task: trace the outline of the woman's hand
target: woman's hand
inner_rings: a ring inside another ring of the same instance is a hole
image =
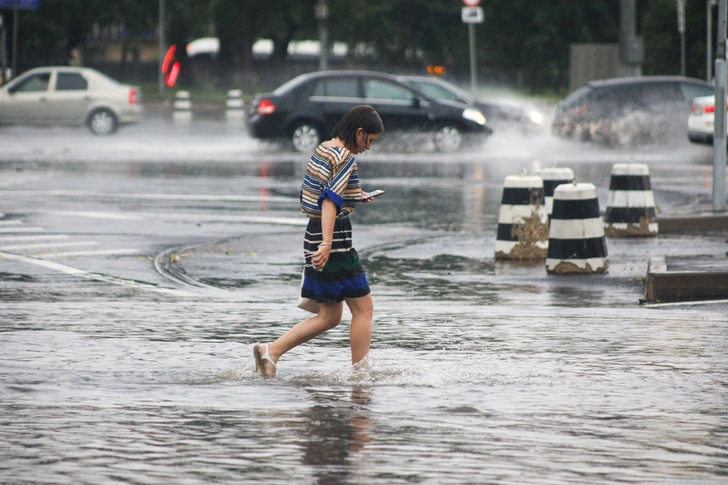
[[[323,245],[319,246],[318,250],[312,255],[312,263],[315,270],[320,271],[324,268],[328,261],[331,249],[331,244],[327,245]]]

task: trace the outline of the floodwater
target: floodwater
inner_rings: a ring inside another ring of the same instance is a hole
[[[390,301],[378,304],[370,375],[364,379],[349,373],[346,324],[285,356],[279,363],[279,376],[270,382],[255,375],[250,345],[280,333],[301,315],[287,305],[205,301],[127,301],[10,305],[3,310],[2,403],[0,415],[3,456],[0,474],[3,483],[453,483],[725,483],[728,472],[726,318],[698,310],[662,312],[636,308],[587,309]]]
[[[609,275],[548,278],[542,266],[495,263],[492,252],[502,177],[513,168],[511,160],[493,170],[477,164],[445,165],[436,161],[407,162],[403,156],[376,153],[360,169],[369,182],[388,192],[354,218],[355,241],[371,280],[376,307],[370,374],[353,375],[349,363],[347,312],[342,325],[281,358],[276,379],[266,380],[255,374],[251,345],[277,337],[305,314],[294,307],[300,228],[248,228],[190,249],[183,268],[188,277],[208,284],[201,288],[167,284],[180,292],[152,292],[111,282],[90,281],[12,261],[0,261],[0,483],[14,484],[241,484],[712,484],[728,482],[728,317],[711,306],[646,307],[638,304],[647,257],[659,247],[684,251],[721,247],[726,237],[663,237],[637,241],[608,240],[612,265]],[[652,171],[667,190],[655,196],[667,209],[690,210],[705,192],[701,167],[688,172],[682,163],[672,163]],[[169,189],[163,170],[127,170],[132,164],[94,180],[110,194],[106,200],[90,198],[86,204],[113,205],[118,193]],[[268,181],[205,164],[205,174],[175,172],[175,184],[195,183],[194,195],[250,189],[260,192]],[[272,161],[268,194],[295,199],[296,169]],[[578,165],[576,175],[594,179],[604,197],[609,163]],[[150,200],[126,208],[142,216],[148,211],[162,218],[159,231],[177,229]],[[235,214],[266,212],[258,202],[234,205]],[[218,200],[205,209],[208,219],[233,210]],[[295,216],[295,203],[272,207],[277,216]],[[681,193],[675,188],[690,182],[690,172],[699,183],[694,194]],[[83,186],[72,177],[65,180],[64,194]],[[50,191],[38,205],[55,203]],[[70,258],[65,265],[91,264]],[[53,176],[41,182],[53,190]],[[432,211],[439,200],[445,210]]]

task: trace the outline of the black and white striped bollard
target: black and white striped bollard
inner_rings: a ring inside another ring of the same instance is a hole
[[[225,117],[228,122],[233,123],[238,123],[242,121],[244,117],[243,107],[242,90],[236,89],[228,90],[227,95]]]
[[[572,168],[560,167],[543,168],[536,173],[543,179],[544,192],[544,196],[547,215],[550,218],[553,211],[553,196],[555,188],[559,185],[566,183],[572,183],[575,178]]]
[[[606,235],[611,237],[654,236],[658,235],[658,224],[656,220],[655,202],[649,175],[649,168],[646,164],[624,163],[613,164],[604,221]]]
[[[498,223],[497,236],[495,244],[495,260],[536,260],[545,258],[548,241],[548,222],[544,204],[543,187],[543,182],[539,176],[515,175],[505,177]]]
[[[189,91],[178,91],[175,96],[173,116],[173,120],[176,122],[187,122],[191,121],[192,117],[190,94]]]
[[[548,274],[593,273],[606,273],[608,265],[606,239],[604,233],[595,186],[590,183],[561,184],[554,190],[554,205],[550,223],[548,249],[546,268]]]

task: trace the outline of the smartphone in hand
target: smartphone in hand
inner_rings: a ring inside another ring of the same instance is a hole
[[[371,192],[362,194],[362,199],[369,199],[374,198],[381,195],[385,193],[385,191],[381,190],[376,190]]]

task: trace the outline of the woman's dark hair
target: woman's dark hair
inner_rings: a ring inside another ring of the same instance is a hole
[[[347,146],[356,146],[356,134],[358,129],[361,128],[368,134],[382,134],[384,127],[382,121],[375,109],[367,105],[359,105],[348,111],[335,127],[332,134],[333,137],[341,139]]]

